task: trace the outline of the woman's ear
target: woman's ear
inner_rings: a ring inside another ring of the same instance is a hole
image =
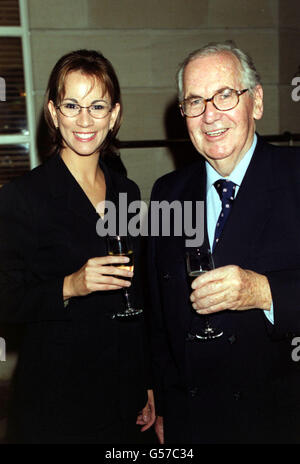
[[[109,128],[111,130],[113,129],[119,113],[120,109],[120,104],[118,103],[116,103],[111,112]]]
[[[52,100],[51,99],[48,103],[48,109],[51,115],[53,122],[54,125],[57,129],[58,127],[58,122],[57,111],[54,104]]]

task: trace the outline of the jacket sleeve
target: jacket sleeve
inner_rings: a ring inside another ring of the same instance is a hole
[[[272,332],[274,336],[282,338],[298,335],[300,335],[300,270],[294,269],[286,270],[270,271],[265,274],[268,278],[271,290],[274,309],[274,326]]]
[[[20,191],[14,182],[4,186],[0,191],[0,321],[6,323],[19,323],[51,320],[70,319],[70,314],[64,306],[62,293],[63,277],[44,280],[34,270],[32,264],[34,262],[38,244],[35,219],[32,208],[26,198],[26,193]]]

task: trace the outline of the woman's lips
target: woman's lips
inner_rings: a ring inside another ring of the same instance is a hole
[[[96,136],[96,132],[83,133],[75,132],[74,131],[74,136],[78,141],[83,142],[89,142],[95,138]]]

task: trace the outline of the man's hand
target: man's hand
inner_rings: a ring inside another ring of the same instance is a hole
[[[207,272],[198,277],[193,281],[192,286],[193,291],[190,297],[193,308],[200,314],[208,314],[225,310],[245,310],[255,308],[259,308],[265,310],[270,310],[272,301],[272,297],[268,280],[265,276],[249,270],[245,270],[235,265],[227,265]]]
[[[153,390],[147,390],[148,397],[148,401],[143,409],[139,414],[136,421],[136,424],[141,425],[142,425],[141,432],[143,432],[147,430],[152,426],[155,421],[155,404],[154,399]]]
[[[158,440],[160,444],[164,444],[164,434],[163,417],[161,416],[157,416],[155,424],[155,430]]]

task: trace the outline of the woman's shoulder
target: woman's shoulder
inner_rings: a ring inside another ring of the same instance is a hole
[[[24,174],[13,179],[9,182],[4,185],[0,189],[0,200],[2,201],[6,198],[13,200],[14,199],[16,200],[22,198],[25,202],[27,201],[31,203],[40,197],[43,196],[43,192],[46,192],[48,188],[48,179],[46,173],[47,169],[45,167],[47,160],[45,163],[38,166],[30,170]]]

